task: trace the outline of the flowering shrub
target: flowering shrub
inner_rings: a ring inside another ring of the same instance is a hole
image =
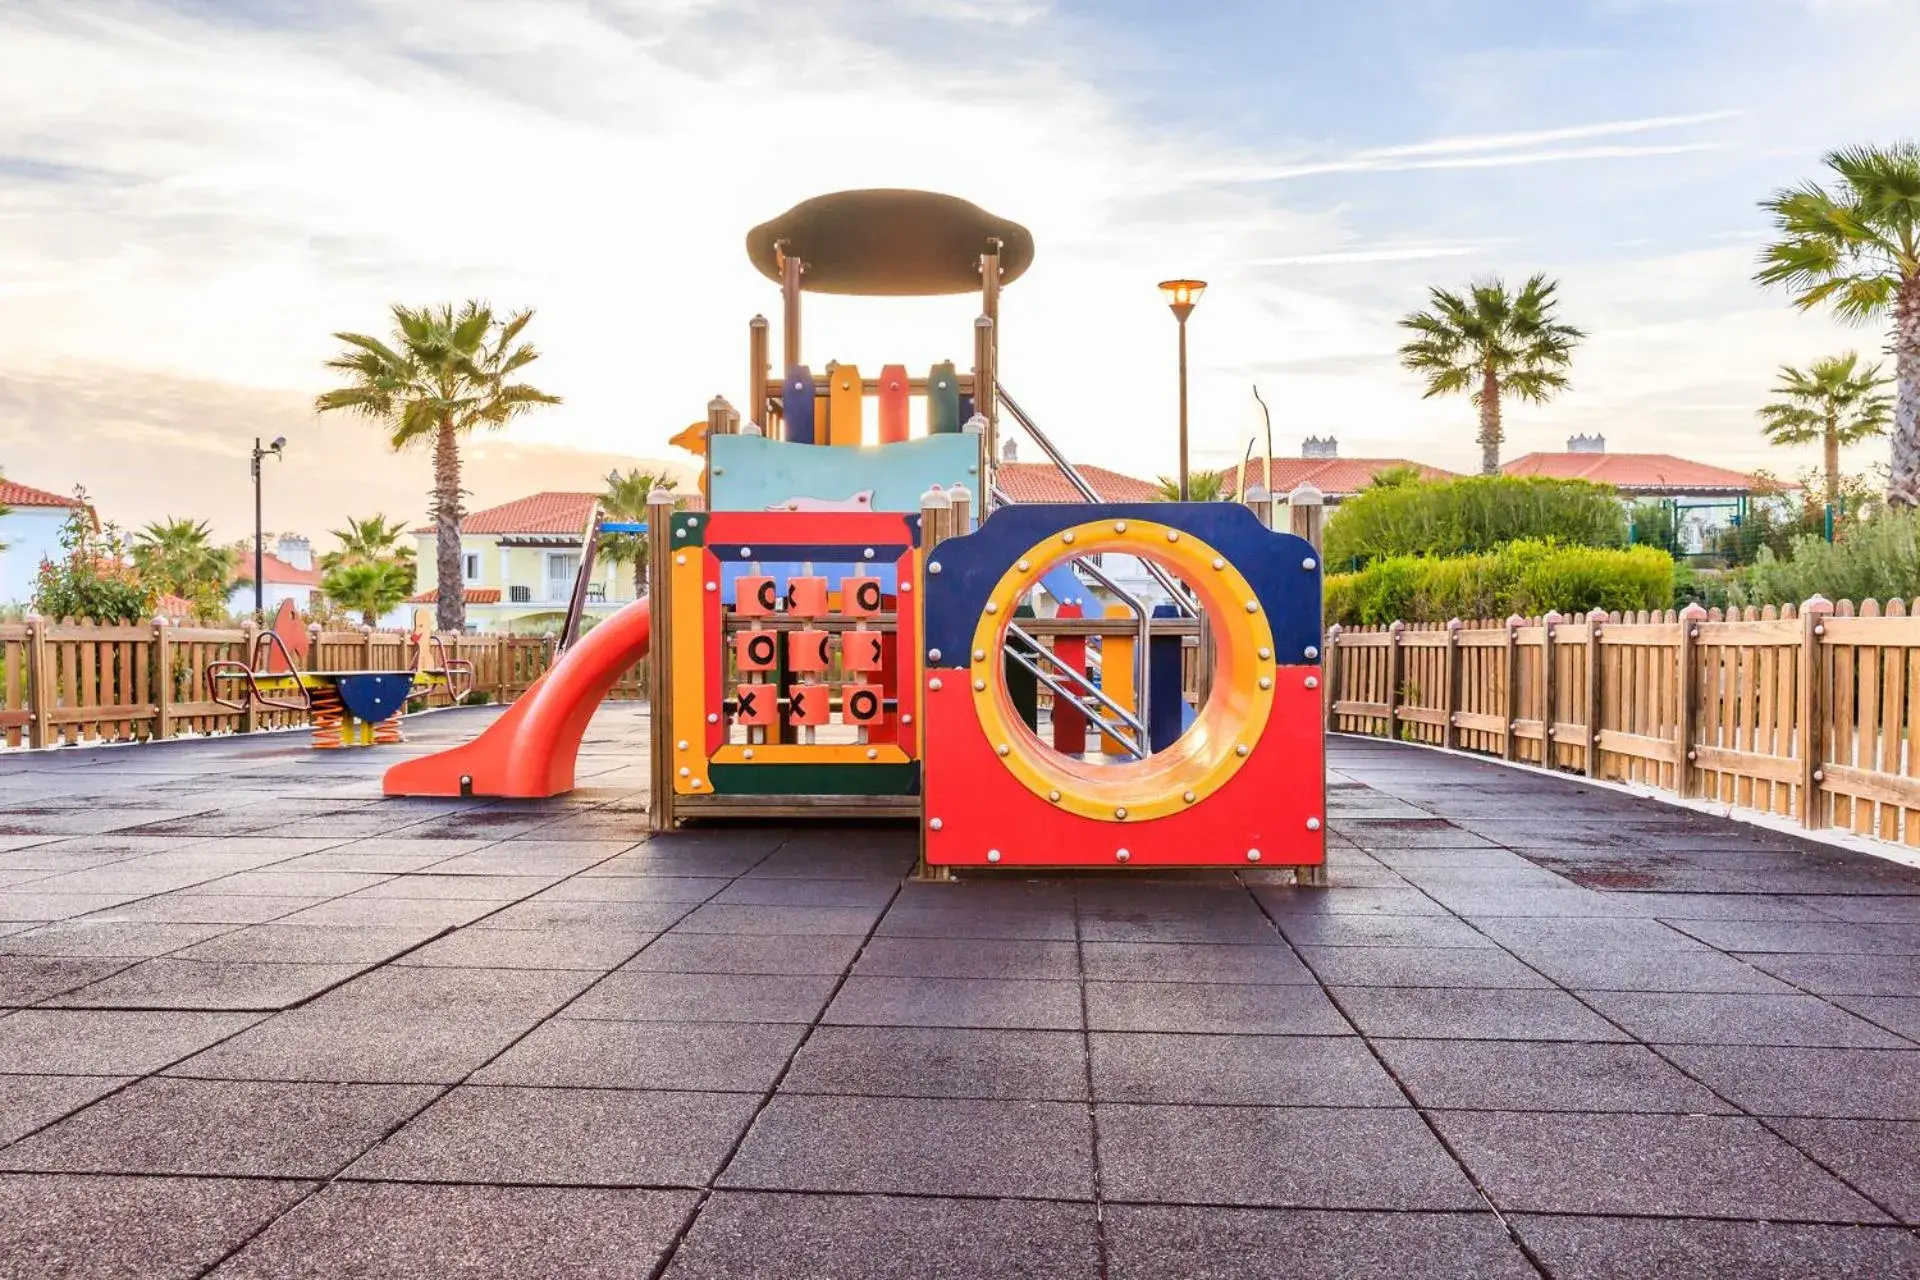
[[[55,620],[73,619],[109,623],[143,621],[151,615],[156,592],[144,582],[128,558],[124,539],[113,524],[98,528],[84,488],[75,487],[79,504],[70,511],[59,538],[64,551],[59,559],[44,559],[39,567],[32,605],[37,614]]]

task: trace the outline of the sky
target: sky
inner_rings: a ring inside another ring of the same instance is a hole
[[[1911,135],[1920,116],[1920,6],[1906,0],[798,0],[5,0],[0,3],[0,467],[11,480],[61,492],[84,483],[104,516],[132,526],[173,514],[208,519],[225,539],[251,530],[247,453],[256,436],[290,441],[267,475],[267,528],[324,536],[351,515],[423,516],[431,472],[425,452],[392,455],[374,426],[310,411],[340,330],[384,332],[389,305],[476,297],[535,310],[533,382],[566,400],[469,446],[470,507],[549,488],[594,489],[609,467],[675,456],[665,441],[718,394],[745,402],[747,319],[780,313],[778,293],[745,259],[746,229],[819,192],[876,185],[947,190],[1032,229],[1037,259],[1003,299],[1002,382],[1073,457],[1149,477],[1176,469],[1176,328],[1153,285],[1175,275],[1212,284],[1190,324],[1193,465],[1236,462],[1263,423],[1251,387],[1271,405],[1276,454],[1331,433],[1345,456],[1404,456],[1463,471],[1477,466],[1474,408],[1462,398],[1429,400],[1397,361],[1398,321],[1436,287],[1544,272],[1560,281],[1563,319],[1588,331],[1561,399],[1508,409],[1508,458],[1597,430],[1615,451],[1659,451],[1791,475],[1817,452],[1769,450],[1753,422],[1778,366],[1852,348],[1878,353],[1886,335],[1802,313],[1750,282],[1771,190],[1816,177],[1825,150]],[[811,365],[968,362],[975,300],[807,298],[805,353]],[[1847,458],[1861,469],[1884,457],[1871,445]]]

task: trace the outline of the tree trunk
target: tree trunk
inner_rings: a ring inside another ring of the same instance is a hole
[[[1903,280],[1895,304],[1896,401],[1891,446],[1891,459],[1888,504],[1911,508],[1920,505],[1920,275]]]
[[[1478,438],[1482,451],[1481,473],[1485,475],[1497,475],[1500,471],[1500,460],[1503,432],[1501,419],[1500,384],[1497,375],[1490,369],[1483,372],[1482,387],[1479,396],[1480,428]]]
[[[1834,415],[1830,413],[1825,427],[1824,440],[1825,498],[1830,511],[1838,500],[1840,473],[1840,445],[1838,425]]]
[[[646,539],[637,541],[633,566],[633,576],[636,599],[643,597],[647,594],[647,584],[650,549]]]
[[[436,625],[441,632],[462,632],[465,628],[464,566],[460,531],[463,515],[461,496],[461,464],[457,434],[450,419],[443,419],[437,431],[434,448],[434,517],[436,529],[437,596]]]

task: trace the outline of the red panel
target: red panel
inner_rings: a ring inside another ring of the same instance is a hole
[[[878,407],[879,439],[880,444],[900,443],[908,439],[909,427],[909,392],[907,371],[903,365],[887,365],[881,371],[879,379]]]
[[[707,755],[711,755],[727,742],[728,728],[724,706],[725,658],[722,593],[718,589],[706,590],[706,583],[719,584],[722,580],[722,569],[715,555],[702,550],[703,594],[702,618],[703,622],[702,650],[704,663],[705,707]],[[664,662],[671,661],[670,647],[657,660]]]
[[[1054,748],[1064,754],[1079,756],[1087,750],[1087,717],[1078,707],[1068,704],[1055,694],[1052,712]],[[1053,652],[1072,669],[1084,675],[1086,671],[1087,637],[1081,636],[1056,636],[1052,643]],[[1063,604],[1057,612],[1060,618],[1079,618],[1083,616],[1082,606],[1075,604]],[[1071,682],[1062,680],[1063,684],[1072,687]]]
[[[778,559],[780,544],[897,545],[911,540],[905,514],[888,512],[715,512],[709,518],[706,545],[742,543],[752,545],[767,560]]]
[[[1188,810],[1149,821],[1107,822],[1076,817],[1034,795],[1003,767],[977,723],[965,671],[948,672],[942,690],[928,690],[924,783],[927,819],[941,819],[941,830],[926,832],[926,859],[932,865],[985,866],[989,849],[1000,851],[999,866],[1117,866],[1119,848],[1128,850],[1127,866],[1313,866],[1324,862],[1324,829],[1324,805],[1324,765],[1320,693],[1305,686],[1304,676],[1320,674],[1318,667],[1281,667],[1268,729],[1245,763],[1225,785]],[[1250,848],[1262,852],[1258,865],[1246,859]]]

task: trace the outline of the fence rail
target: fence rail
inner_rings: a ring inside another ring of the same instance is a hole
[[[210,700],[204,675],[210,662],[247,660],[253,650],[256,627],[204,628],[163,623],[118,624],[30,619],[23,623],[0,624],[0,745],[11,748],[156,740],[174,737],[292,727],[306,722],[303,713],[257,707],[238,712]],[[473,662],[476,688],[497,702],[510,702],[525,692],[553,662],[554,644],[544,637],[481,634],[440,636],[445,656]],[[417,667],[416,645],[406,633],[365,630],[325,631],[311,629],[304,669],[318,671],[374,670],[407,671]],[[644,663],[625,673],[610,695],[614,700],[644,697]],[[429,706],[449,704],[443,690],[423,699]]]
[[[1438,625],[1330,628],[1326,708],[1328,728],[1478,753],[1799,819],[1806,828],[1836,828],[1920,847],[1920,615],[1920,602],[1829,602],[1817,596],[1798,608],[1617,613]]]

